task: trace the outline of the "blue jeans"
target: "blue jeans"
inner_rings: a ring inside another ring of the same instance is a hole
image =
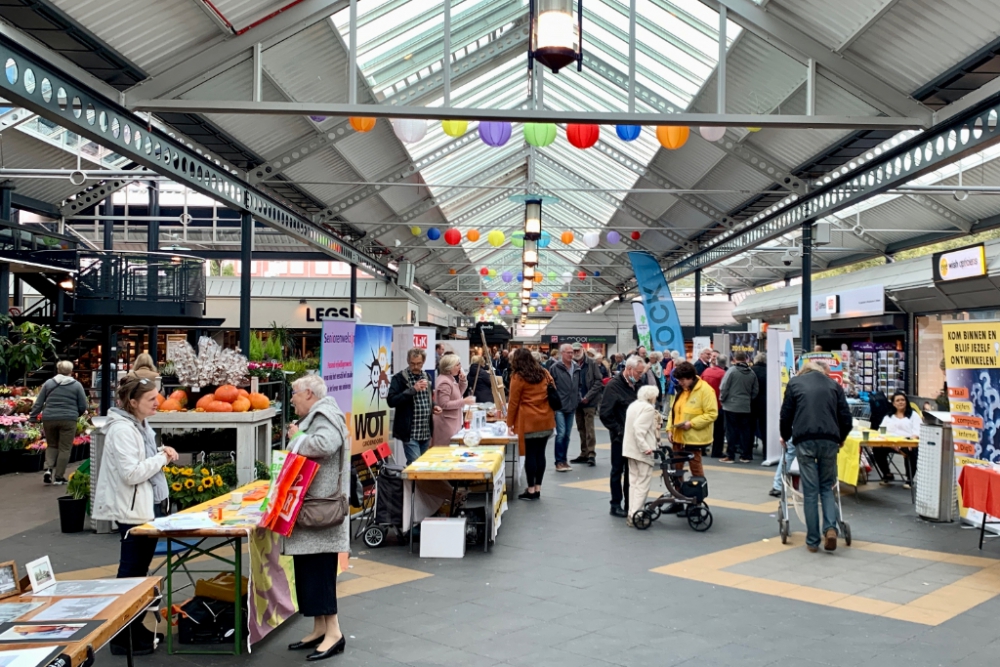
[[[575,417],[575,411],[571,412],[555,411],[556,430],[555,445],[555,464],[567,463],[568,450],[570,438],[574,423]]]
[[[406,459],[406,464],[409,465],[429,449],[430,445],[430,438],[422,441],[411,440],[404,442],[404,452]]]
[[[788,440],[782,456],[779,460],[773,483],[773,490],[782,491],[782,482],[781,477],[785,469],[791,466],[795,456],[796,449],[794,443]]]
[[[806,440],[796,444],[796,456],[799,463],[802,486],[804,511],[807,527],[807,546],[819,547],[822,535],[832,528],[836,531],[838,514],[833,485],[838,483],[837,472],[837,459],[839,444],[831,441],[817,440]],[[822,504],[823,523],[821,532],[819,522],[819,503]]]

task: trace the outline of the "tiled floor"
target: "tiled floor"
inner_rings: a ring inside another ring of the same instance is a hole
[[[996,630],[1000,609],[1000,542],[988,541],[984,552],[977,551],[977,531],[920,521],[914,514],[907,490],[878,488],[844,498],[843,508],[856,542],[833,553],[808,554],[802,545],[802,523],[792,517],[792,544],[782,545],[777,537],[777,502],[767,496],[773,469],[710,464],[707,474],[715,523],[707,533],[695,533],[682,521],[665,515],[647,531],[632,530],[608,514],[608,450],[598,448],[598,467],[578,466],[563,475],[548,469],[540,502],[513,501],[491,554],[470,550],[462,560],[422,560],[398,545],[353,553],[351,571],[339,581],[341,622],[347,638],[347,652],[328,664],[351,665],[573,666],[642,665],[698,667],[784,665],[831,665],[982,666],[995,664],[1000,642]],[[32,504],[0,528],[0,560],[26,560],[48,553],[60,574],[79,569],[98,577],[117,561],[117,538],[87,534],[63,536],[58,532],[53,489],[41,489],[37,478],[0,477],[0,504],[17,509],[26,497]],[[306,633],[311,621],[297,617],[257,646],[249,658],[154,655],[138,663],[168,667],[226,667],[246,664],[281,665],[302,663],[305,655],[285,651],[285,645]],[[103,652],[97,658],[105,663],[125,664]],[[607,443],[607,433],[599,430],[598,442]],[[578,452],[575,433],[569,455]]]

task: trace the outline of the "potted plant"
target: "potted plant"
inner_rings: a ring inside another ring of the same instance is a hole
[[[67,489],[67,496],[58,497],[61,531],[65,533],[74,533],[83,531],[90,498],[90,472],[89,459],[86,459],[77,470],[70,474]]]
[[[0,314],[0,331],[8,331],[6,335],[0,336],[0,367],[21,370],[22,384],[26,384],[27,375],[41,366],[45,359],[56,355],[55,343],[58,341],[49,327],[29,322],[13,325],[10,317],[5,314]]]

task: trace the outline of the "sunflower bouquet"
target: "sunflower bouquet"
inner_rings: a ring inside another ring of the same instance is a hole
[[[163,468],[167,481],[171,500],[176,502],[180,510],[203,503],[230,492],[230,488],[225,483],[222,477],[206,466],[196,465],[191,467],[169,466]]]

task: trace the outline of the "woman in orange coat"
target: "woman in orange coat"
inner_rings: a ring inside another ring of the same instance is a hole
[[[555,428],[554,413],[548,402],[548,385],[554,382],[548,372],[544,370],[528,349],[520,348],[513,355],[511,365],[511,390],[508,408],[507,424],[519,437],[519,447],[521,454],[525,456],[526,490],[517,497],[526,500],[536,500],[540,498],[540,489],[546,461],[546,445]]]

